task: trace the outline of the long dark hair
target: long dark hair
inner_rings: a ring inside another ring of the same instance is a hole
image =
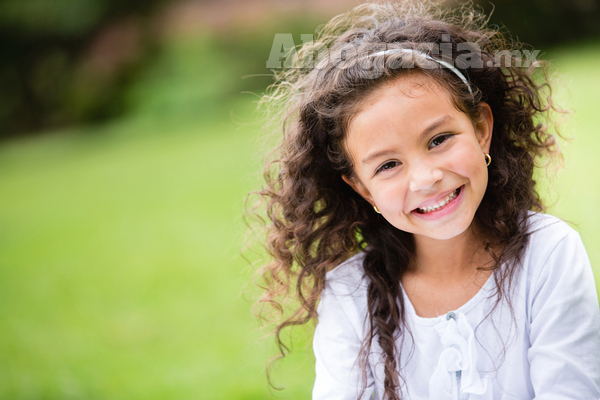
[[[366,3],[333,19],[321,29],[315,42],[299,49],[299,60],[324,48],[330,49],[328,55],[318,60],[312,69],[297,61],[296,68],[276,71],[276,82],[262,100],[270,112],[269,119],[282,122],[278,129],[284,136],[264,169],[265,186],[258,192],[259,202],[254,205],[266,211],[264,245],[270,260],[259,267],[257,276],[264,293],[257,303],[259,315],[272,323],[282,358],[288,350],[281,337],[283,328],[304,324],[316,317],[316,307],[325,283],[325,273],[357,252],[365,251],[364,272],[370,283],[368,289],[368,335],[364,340],[359,362],[364,371],[372,342],[376,339],[383,352],[385,398],[397,400],[402,379],[396,362],[399,351],[395,341],[404,331],[404,305],[400,281],[414,250],[412,235],[394,228],[340,178],[353,175],[352,165],[343,145],[349,122],[365,96],[385,83],[409,73],[420,73],[433,79],[450,94],[456,108],[475,120],[480,116],[479,102],[486,102],[492,109],[494,120],[488,187],[474,219],[484,238],[482,245],[492,258],[498,301],[506,297],[528,240],[528,210],[543,211],[543,204],[536,190],[533,175],[536,160],[547,154],[559,154],[555,141],[547,126],[553,111],[560,111],[553,105],[547,64],[542,61],[527,66],[514,50],[525,49],[522,45],[507,40],[496,30],[487,27],[486,18],[468,3],[457,9],[448,10],[433,2],[404,1],[396,3]],[[441,43],[452,46],[449,58],[467,79],[474,93],[452,71],[431,67],[437,63],[422,58],[409,69],[407,55],[401,52],[370,57],[374,63],[367,68],[360,57],[382,48],[401,48],[418,49],[434,58],[442,59],[430,46]],[[479,63],[468,65],[459,56],[466,44],[480,50]],[[503,64],[498,65],[497,54],[504,54]],[[350,44],[355,51],[345,51]]]

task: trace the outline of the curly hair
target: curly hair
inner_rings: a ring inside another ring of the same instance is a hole
[[[359,359],[364,375],[371,344],[376,339],[383,352],[385,398],[399,400],[398,389],[403,382],[396,362],[399,351],[394,341],[405,331],[404,304],[400,283],[415,249],[412,234],[399,230],[373,211],[372,207],[341,178],[354,176],[353,166],[344,144],[350,121],[359,111],[362,99],[383,85],[408,74],[421,74],[432,79],[448,92],[456,108],[475,121],[480,117],[481,101],[490,105],[494,118],[488,186],[475,216],[475,222],[485,238],[481,244],[494,260],[491,268],[495,280],[497,302],[506,297],[528,241],[528,210],[543,211],[544,207],[536,188],[533,175],[537,159],[559,154],[555,137],[548,129],[554,111],[563,112],[553,105],[548,64],[542,61],[529,65],[515,51],[526,47],[507,39],[499,31],[488,26],[486,17],[469,3],[454,9],[443,8],[439,2],[404,1],[393,3],[366,3],[334,18],[319,30],[316,40],[299,48],[295,68],[275,71],[276,81],[261,101],[267,106],[269,122],[276,121],[284,137],[266,164],[264,174],[266,184],[258,193],[260,210],[266,210],[264,246],[270,259],[258,269],[257,276],[264,293],[257,303],[259,316],[272,323],[281,358],[289,351],[282,339],[282,330],[309,322],[317,316],[316,308],[329,270],[358,252],[365,251],[364,272],[368,280],[368,335],[364,339]],[[472,93],[456,74],[423,57],[409,60],[405,52],[374,54],[380,48],[417,49],[439,60],[451,61],[468,80]],[[466,45],[479,50],[474,61],[462,57]],[[320,54],[312,69],[301,63],[316,52]],[[451,51],[441,55],[434,48],[442,45],[451,46]],[[364,64],[365,54],[372,54],[369,65]],[[498,63],[498,53],[505,56],[503,65]]]

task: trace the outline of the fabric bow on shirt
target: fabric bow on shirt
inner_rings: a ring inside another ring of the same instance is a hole
[[[473,330],[464,314],[449,313],[446,320],[434,326],[440,337],[444,348],[440,356],[438,365],[429,382],[429,392],[430,400],[492,400],[492,385],[489,379],[482,379],[477,370],[477,352],[475,335]]]

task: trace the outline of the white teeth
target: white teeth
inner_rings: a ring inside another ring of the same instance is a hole
[[[418,208],[418,210],[422,213],[428,213],[442,208],[455,198],[458,194],[460,188],[459,188],[449,194],[446,198],[441,200],[437,203],[436,203],[431,206],[422,208]]]

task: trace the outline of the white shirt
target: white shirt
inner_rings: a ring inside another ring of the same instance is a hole
[[[401,398],[413,400],[506,400],[510,399],[527,400],[600,400],[600,314],[596,289],[590,263],[578,233],[557,218],[543,214],[534,214],[531,219],[531,237],[520,269],[516,272],[510,299],[514,315],[505,300],[486,318],[496,301],[494,273],[474,297],[455,311],[433,318],[424,318],[417,315],[408,297],[404,294],[407,327],[413,335],[405,335],[396,342],[401,351],[399,368],[405,383],[401,390]],[[357,359],[366,328],[368,278],[364,277],[363,264],[365,253],[359,253],[329,272],[318,308],[318,320],[313,343],[316,360],[316,377],[312,400],[356,400],[361,392],[362,376]],[[381,399],[383,395],[383,363],[380,359],[381,349],[373,340],[366,377],[368,386],[361,399]]]

